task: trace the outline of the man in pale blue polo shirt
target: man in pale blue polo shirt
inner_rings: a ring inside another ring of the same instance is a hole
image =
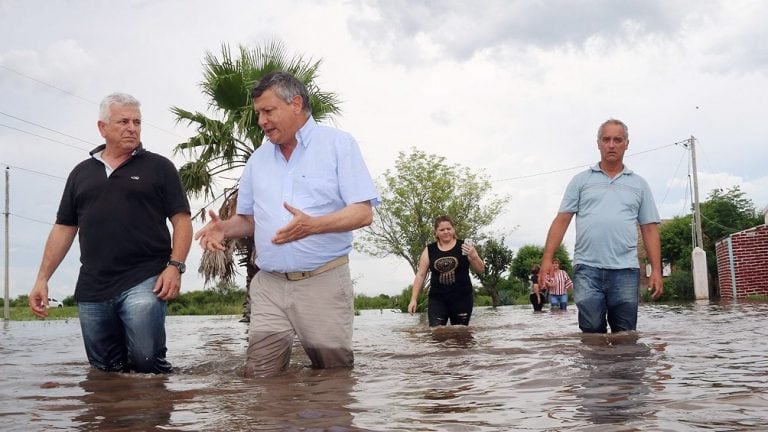
[[[223,250],[223,239],[253,235],[257,253],[256,264],[261,270],[253,279],[250,286],[251,310],[246,372],[250,376],[272,376],[288,367],[293,339],[297,335],[314,368],[351,367],[354,361],[352,349],[353,289],[347,258],[352,248],[352,231],[372,223],[372,207],[379,204],[380,198],[354,138],[346,132],[319,124],[312,118],[307,89],[290,73],[278,72],[265,76],[254,88],[251,95],[258,122],[266,137],[265,142],[250,157],[240,179],[236,215],[223,222],[211,211],[211,221],[194,236],[205,250]]]
[[[573,269],[574,297],[579,312],[578,319],[581,330],[586,333],[607,333],[608,324],[613,332],[636,330],[639,295],[640,268],[637,253],[637,225],[639,224],[651,269],[649,284],[653,299],[658,299],[663,293],[659,229],[660,219],[649,187],[646,181],[623,164],[623,157],[629,143],[627,126],[619,120],[609,119],[599,127],[597,144],[601,155],[600,163],[576,175],[567,186],[559,211],[548,232],[539,275],[541,284],[553,270],[552,262],[555,251],[560,244],[574,214],[576,215],[576,238]]]

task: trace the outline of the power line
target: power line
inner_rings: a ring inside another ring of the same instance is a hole
[[[66,178],[64,177],[59,176],[43,172],[30,169],[17,166],[6,163],[0,161],[0,165],[4,165],[18,170],[32,173],[44,176],[62,180],[66,180]]]
[[[66,137],[71,138],[84,143],[93,145],[94,146],[98,146],[98,144],[90,142],[74,136],[58,131],[36,123],[5,113],[0,110],[0,114],[28,124],[39,127],[46,130],[62,135]]]
[[[53,225],[53,223],[44,221],[20,215],[10,212],[9,211],[9,215],[22,219],[29,221],[30,221],[51,226]]]
[[[47,137],[31,132],[1,123],[0,122],[0,126],[2,126],[14,130],[30,135],[43,139],[56,143],[69,147],[81,150],[88,152],[91,150],[84,148],[78,146],[66,143]]]
[[[731,234],[739,231],[741,230],[730,227],[725,226],[719,223],[708,218],[702,214],[702,218],[713,224],[730,231],[729,234]]]
[[[686,156],[686,152],[683,152],[675,170],[673,177],[673,179],[677,179],[677,174],[684,157]],[[665,201],[672,186],[671,184],[668,184],[667,189],[665,192],[664,196],[660,202],[662,205]]]
[[[76,98],[91,104],[98,105],[98,103],[91,101],[71,92],[30,76],[1,64],[0,63],[0,67],[8,71],[16,74],[30,80],[59,91]]]
[[[538,173],[515,177],[505,178],[504,179],[490,180],[493,182],[499,182],[517,180],[530,178],[564,172],[576,169],[583,168],[587,168],[593,164],[584,164],[561,169]],[[673,143],[650,149],[642,151],[636,153],[628,154],[627,157],[631,157],[650,152],[659,150],[676,145],[678,143]]]
[[[0,68],[1,68],[18,75],[30,80],[59,91],[93,105],[99,106],[99,103],[89,100],[69,91],[65,90],[54,85],[28,75],[6,66],[0,64]],[[173,136],[187,140],[187,138],[174,132],[167,130],[148,122],[143,122],[142,124],[149,126]]]
[[[706,153],[705,153],[704,149],[701,145],[701,140],[697,139],[699,143],[698,149],[701,150],[702,153],[710,169],[711,173],[716,173],[711,164]],[[719,184],[717,176],[712,176],[713,181],[717,184],[720,189],[724,189]]]

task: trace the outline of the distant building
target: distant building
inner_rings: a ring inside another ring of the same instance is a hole
[[[720,290],[721,299],[742,299],[754,295],[768,295],[768,223],[732,234],[716,243],[716,248],[718,275]]]

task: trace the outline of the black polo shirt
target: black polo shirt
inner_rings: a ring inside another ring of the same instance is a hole
[[[107,177],[104,164],[92,156],[104,149],[104,144],[91,152],[91,158],[78,164],[69,175],[57,214],[57,224],[79,227],[80,258],[81,266],[74,297],[79,301],[100,301],[108,299],[163,271],[171,254],[171,236],[167,223],[168,219],[181,212],[190,213],[190,208],[177,171],[171,161],[164,157],[147,151],[140,146],[131,158],[117,168]]]

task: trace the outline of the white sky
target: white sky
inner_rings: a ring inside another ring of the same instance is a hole
[[[568,180],[580,169],[599,160],[595,139],[597,126],[610,116],[625,121],[630,127],[630,148],[625,163],[649,181],[663,219],[685,214],[689,207],[687,151],[672,144],[696,135],[701,200],[714,188],[740,185],[759,209],[768,205],[766,101],[768,97],[768,1],[514,1],[262,1],[140,0],[128,1],[0,0],[0,164],[10,167],[10,294],[13,299],[31,289],[67,174],[101,140],[96,127],[98,101],[113,91],[129,92],[142,101],[143,142],[149,150],[171,157],[180,167],[185,159],[172,156],[171,148],[195,132],[174,122],[171,105],[204,112],[208,102],[199,89],[204,51],[218,53],[221,44],[255,46],[271,40],[282,41],[290,53],[322,60],[320,86],[341,96],[343,113],[334,123],[356,136],[374,178],[393,166],[398,153],[414,147],[488,174],[497,194],[508,194],[511,198],[492,230],[506,234],[508,245],[515,251],[524,244],[542,244]],[[399,294],[414,278],[405,261],[353,254],[351,266],[358,294]],[[74,247],[50,283],[52,297],[62,298],[73,293],[78,267],[78,247]],[[204,288],[194,272],[201,253],[195,244],[183,282],[185,291]],[[565,239],[572,251],[573,226]],[[192,201],[195,210],[205,203]]]

